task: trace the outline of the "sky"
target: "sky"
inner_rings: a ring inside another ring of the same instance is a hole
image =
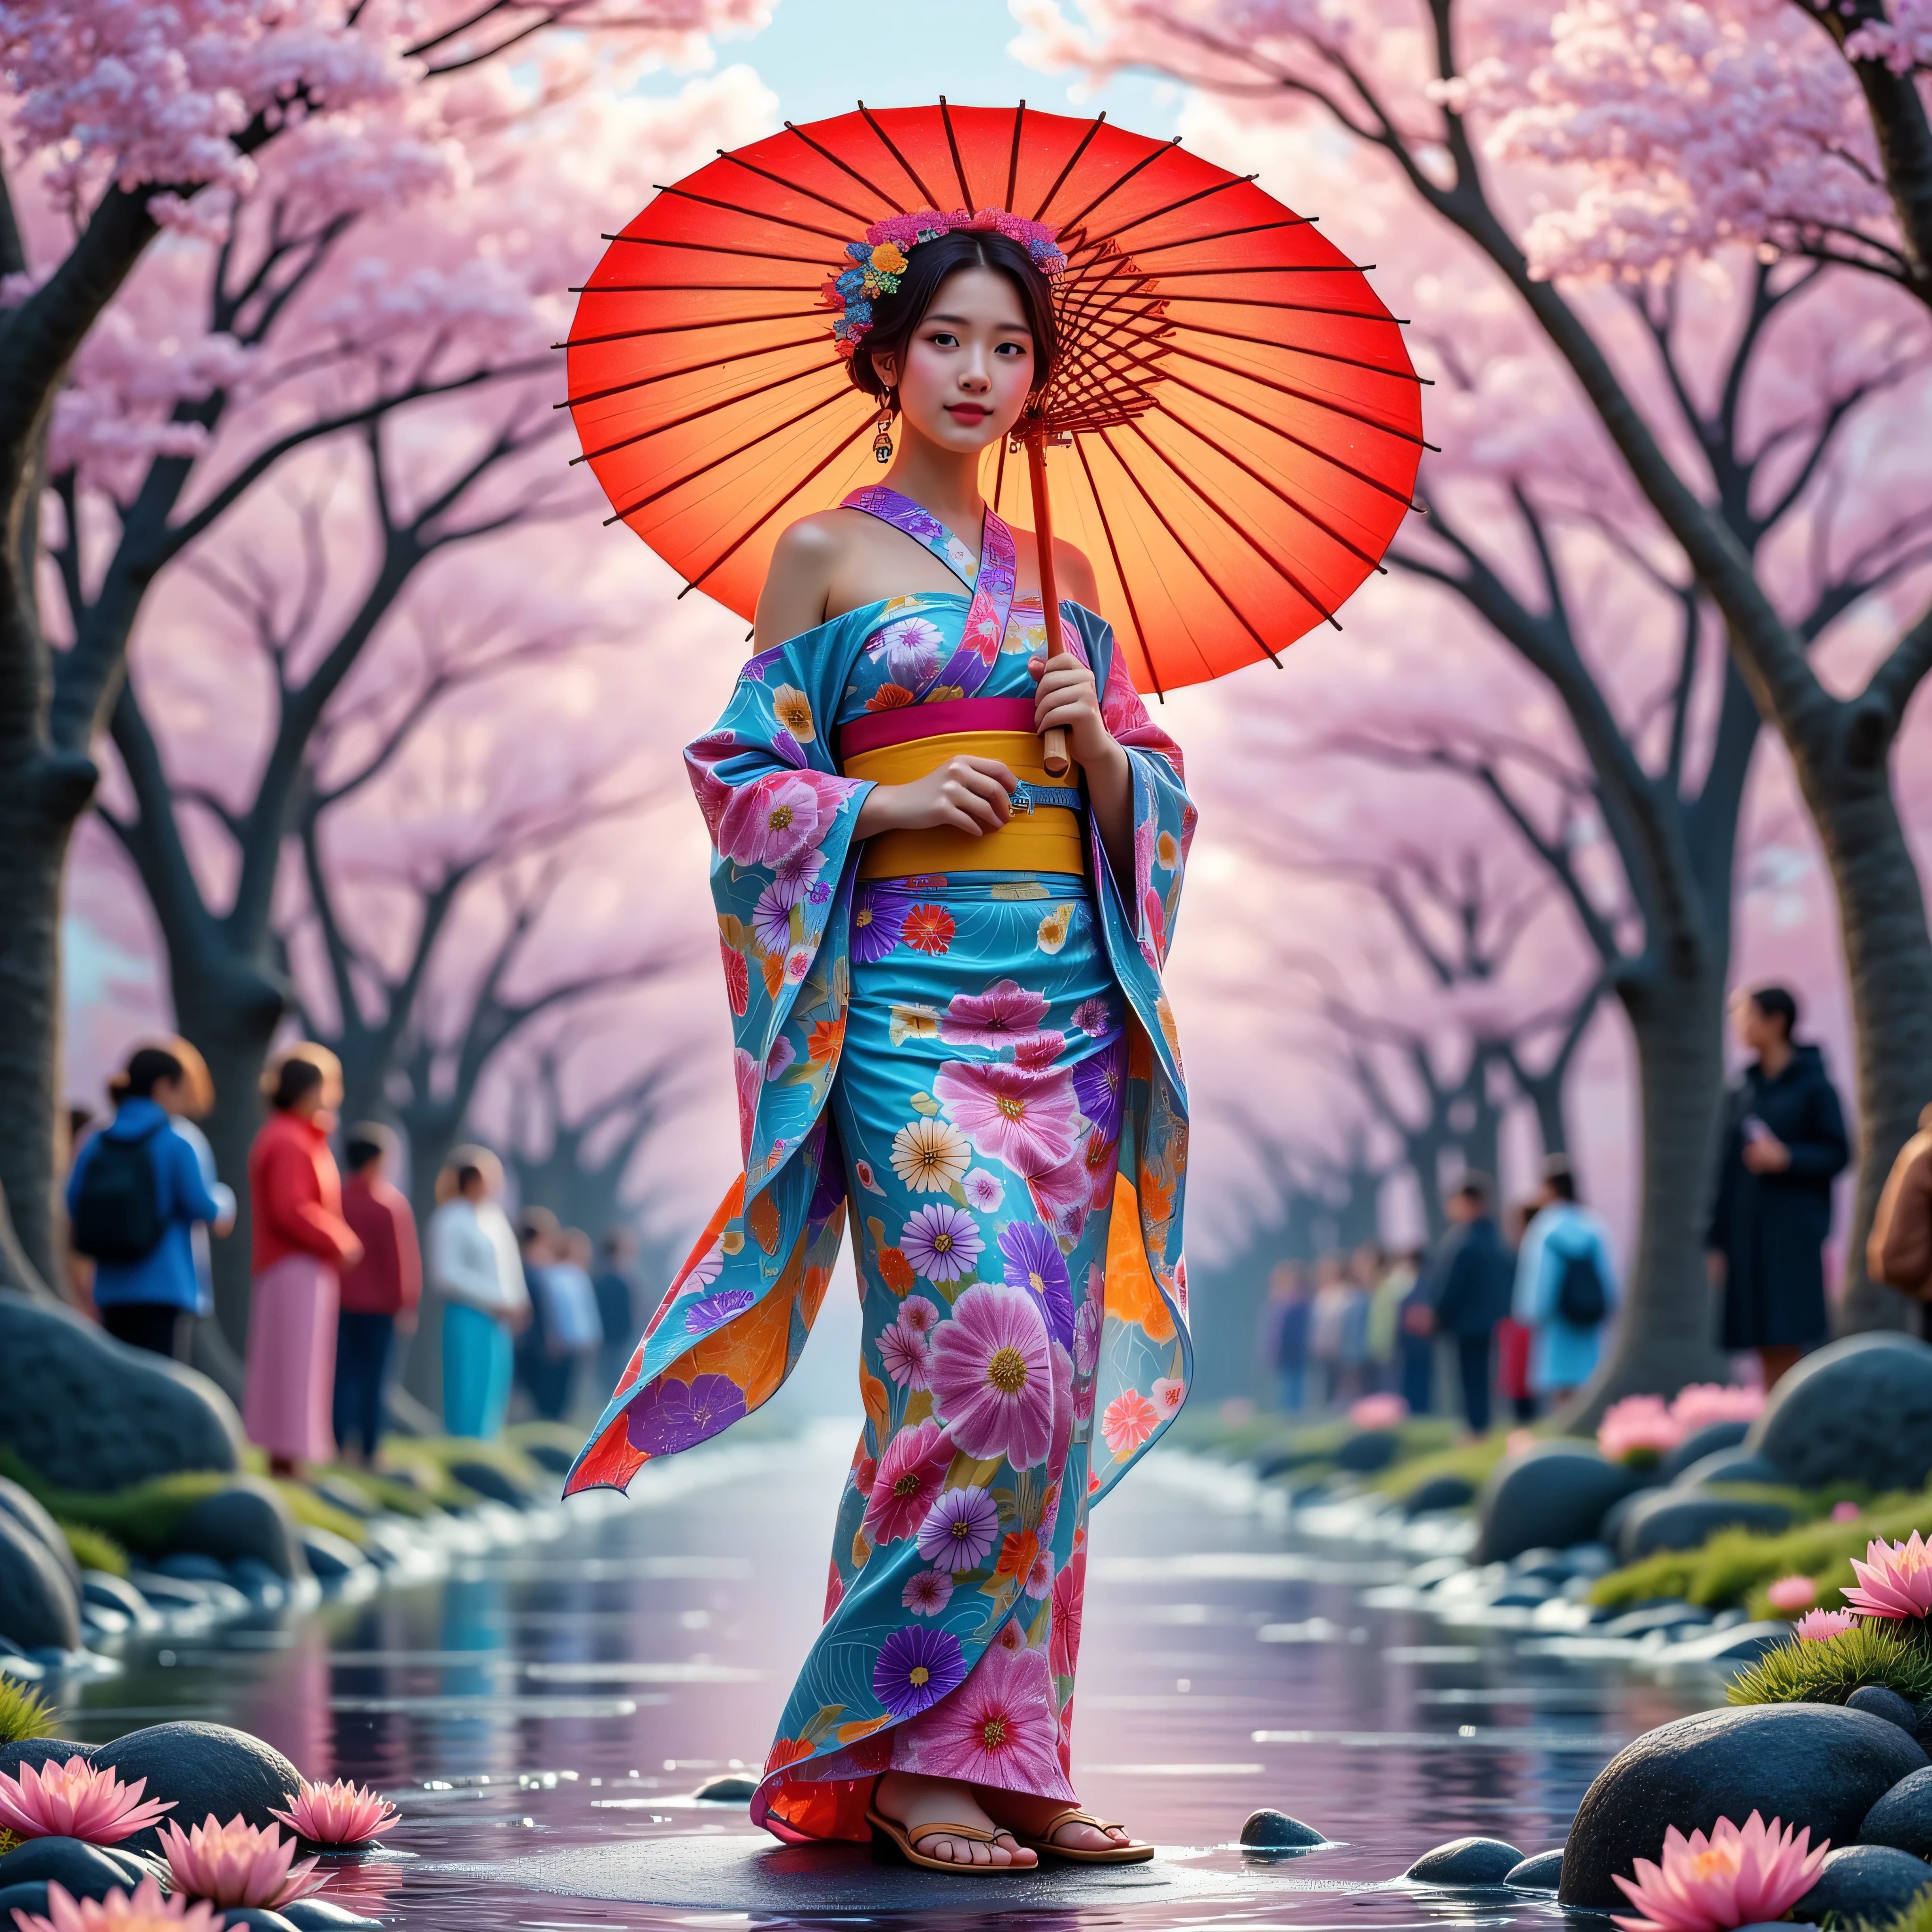
[[[781,99],[783,117],[802,122],[849,112],[860,98],[872,106],[904,106],[932,101],[942,94],[956,105],[1006,106],[1023,99],[1042,111],[1107,114],[1140,133],[1164,138],[1177,132],[1184,94],[1171,82],[1139,75],[1124,75],[1094,91],[1023,66],[1006,51],[1019,31],[1005,0],[776,0],[770,25],[755,34],[717,41],[718,64],[750,65]],[[685,77],[662,74],[648,84],[649,91],[674,92]]]

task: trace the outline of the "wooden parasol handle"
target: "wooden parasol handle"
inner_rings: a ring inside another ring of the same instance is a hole
[[[1064,652],[1054,554],[1054,541],[1049,493],[1045,460],[1046,435],[1043,424],[1027,438],[1026,443],[1048,656],[1051,658]],[[1071,764],[1065,729],[1054,727],[1043,734],[1045,769],[1051,776],[1064,776]]]

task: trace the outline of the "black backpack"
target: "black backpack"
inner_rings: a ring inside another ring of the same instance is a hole
[[[136,1138],[120,1138],[106,1132],[99,1136],[88,1160],[71,1216],[70,1241],[74,1249],[100,1262],[128,1264],[143,1259],[158,1246],[166,1228],[149,1142],[166,1124],[164,1120]]]
[[[1564,1257],[1564,1268],[1558,1288],[1556,1311],[1567,1325],[1582,1329],[1593,1328],[1604,1322],[1608,1311],[1608,1299],[1593,1250],[1586,1250]]]

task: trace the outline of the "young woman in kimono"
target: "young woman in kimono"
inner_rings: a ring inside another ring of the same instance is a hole
[[[899,446],[886,479],[781,536],[757,613],[756,644],[718,726],[688,748],[687,763],[709,830],[746,1166],[653,1318],[568,1487],[626,1484],[643,1461],[704,1440],[770,1397],[803,1346],[850,1213],[866,1329],[859,1377],[867,1421],[842,1496],[824,1625],[788,1704],[752,1813],[782,1839],[874,1838],[922,1866],[958,1872],[1150,1858],[1153,1847],[1081,1810],[1068,1774],[1089,1511],[1179,1409],[1191,1372],[1180,1224],[1188,1132],[1174,1030],[1160,979],[1194,820],[1177,747],[1150,723],[1102,620],[1088,560],[1056,546],[1064,652],[1047,653],[1033,538],[1006,528],[978,494],[981,453],[1010,432],[1056,356],[1050,278],[1065,266],[1048,232],[1000,212],[894,218],[848,250],[857,266],[829,287],[855,385],[883,403],[878,454]],[[1064,730],[1074,769],[1050,778],[1041,734]]]

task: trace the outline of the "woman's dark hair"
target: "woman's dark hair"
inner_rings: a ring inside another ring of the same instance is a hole
[[[1560,1160],[1553,1159],[1546,1163],[1542,1176],[1545,1185],[1559,1200],[1574,1204],[1579,1199],[1574,1172]]]
[[[1769,985],[1751,988],[1748,996],[1755,1009],[1767,1018],[1781,1018],[1784,1023],[1785,1037],[1788,1041],[1792,1037],[1799,1010],[1795,996],[1782,986]]]
[[[361,1123],[351,1128],[344,1143],[344,1161],[350,1172],[360,1172],[374,1161],[382,1157],[393,1157],[398,1148],[398,1138],[392,1130],[379,1123]]]
[[[274,1084],[267,1092],[268,1103],[277,1112],[288,1112],[307,1094],[324,1084],[325,1075],[322,1066],[310,1060],[292,1055],[283,1058],[276,1069]]]
[[[874,370],[873,357],[881,353],[894,355],[902,368],[908,343],[933,304],[939,288],[948,276],[960,269],[980,266],[1006,276],[1018,292],[1023,315],[1033,338],[1036,361],[1036,388],[1044,385],[1058,355],[1058,342],[1050,284],[1021,244],[994,231],[956,231],[911,247],[897,292],[874,301],[871,329],[861,339],[848,366],[850,380],[863,393],[883,401],[888,387]]]
[[[150,1098],[157,1084],[182,1080],[185,1070],[182,1062],[172,1054],[158,1048],[141,1048],[131,1056],[126,1068],[110,1081],[109,1094],[117,1103],[128,1100]]]

